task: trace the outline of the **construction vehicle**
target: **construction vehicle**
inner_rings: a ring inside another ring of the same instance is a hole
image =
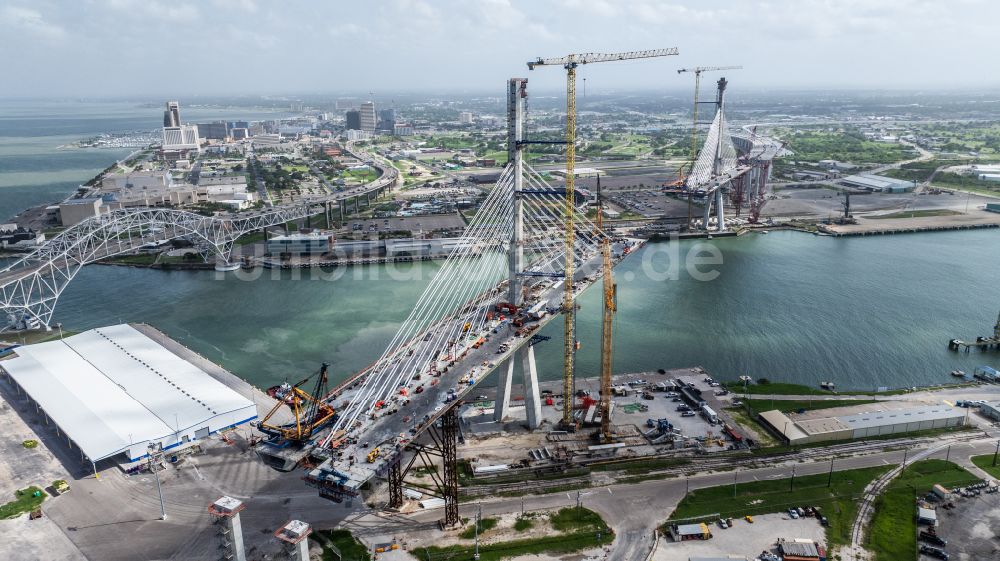
[[[309,440],[318,430],[335,419],[335,409],[330,405],[322,400],[327,391],[328,373],[328,363],[323,363],[319,371],[293,385],[283,384],[269,388],[267,394],[279,401],[258,424],[258,429],[272,437],[299,443]],[[285,425],[277,425],[269,422],[283,406],[288,406],[295,420]],[[311,394],[301,388],[316,376],[316,383]]]
[[[540,58],[527,63],[529,71],[541,66],[562,66],[567,72],[566,151],[565,208],[565,253],[564,284],[562,310],[565,316],[564,329],[564,362],[563,395],[573,395],[576,343],[575,327],[576,317],[573,284],[574,273],[575,245],[574,217],[575,213],[575,159],[576,137],[576,72],[578,65],[605,62],[642,59],[675,55],[679,55],[678,48],[652,50],[609,54],[597,53],[573,54],[557,58]],[[564,400],[561,423],[565,428],[575,428],[572,400]]]
[[[368,463],[374,463],[376,459],[380,456],[380,448],[376,447],[368,453],[366,458]]]
[[[510,303],[503,302],[496,304],[496,311],[499,312],[506,313],[509,315],[515,315],[518,311],[518,307]]]

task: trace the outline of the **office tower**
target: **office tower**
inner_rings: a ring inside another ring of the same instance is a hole
[[[369,101],[362,104],[360,110],[360,130],[373,133],[376,129],[376,114],[374,102]]]
[[[163,126],[166,127],[176,127],[180,126],[179,107],[179,102],[175,101],[171,101],[166,104],[167,109],[164,111]]]

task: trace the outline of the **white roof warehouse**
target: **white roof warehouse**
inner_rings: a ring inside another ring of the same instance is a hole
[[[142,458],[151,444],[168,449],[256,418],[257,412],[254,403],[129,325],[119,325],[94,329],[65,339],[16,348],[16,357],[0,362],[0,366],[38,405],[93,463],[125,452],[130,460]]]

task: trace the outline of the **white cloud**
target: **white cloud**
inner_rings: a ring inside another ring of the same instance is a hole
[[[154,0],[108,0],[107,5],[118,11],[129,15],[133,18],[152,22],[169,23],[184,23],[196,21],[199,17],[200,13],[197,6],[192,4],[166,1],[162,2]]]
[[[0,10],[0,26],[22,31],[29,34],[43,39],[56,40],[63,38],[66,34],[65,29],[56,24],[46,21],[42,14],[36,10],[14,6],[2,6]]]
[[[342,37],[362,34],[365,32],[364,28],[359,25],[352,23],[342,23],[344,24],[339,24],[332,27],[328,30],[329,35],[336,37]]]
[[[214,4],[222,9],[239,11],[245,13],[254,14],[258,12],[258,8],[256,2],[253,0],[213,0]]]

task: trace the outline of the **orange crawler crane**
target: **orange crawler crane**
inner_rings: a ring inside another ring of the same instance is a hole
[[[323,363],[319,371],[293,385],[283,384],[269,388],[267,394],[279,401],[258,424],[259,429],[273,437],[296,442],[300,442],[310,439],[314,433],[335,418],[335,412],[332,406],[321,399],[327,393],[328,371],[328,364]],[[283,405],[287,405],[294,417],[294,422],[282,425],[276,425],[269,422]],[[301,388],[308,382],[319,374],[312,394]]]

